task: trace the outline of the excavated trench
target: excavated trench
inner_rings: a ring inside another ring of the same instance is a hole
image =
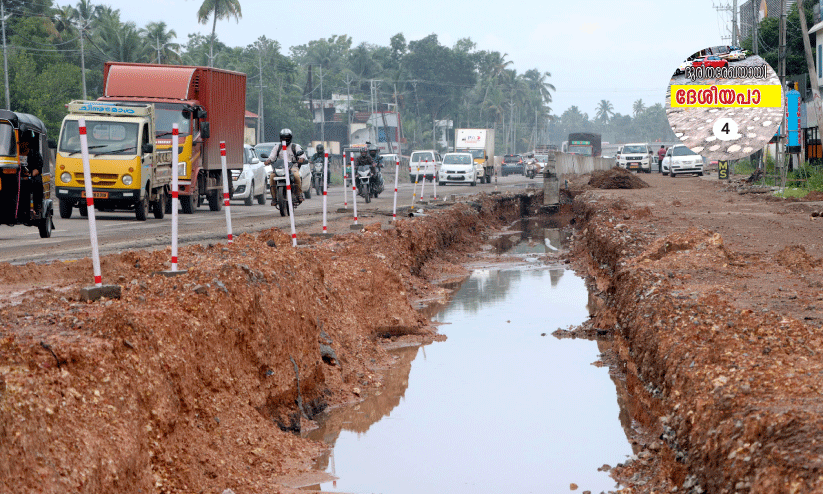
[[[572,328],[529,329],[515,338],[534,346],[588,343],[597,347],[577,359],[578,373],[609,370],[608,389],[613,408],[610,419],[592,418],[590,425],[617,418],[634,455],[608,472],[635,492],[786,492],[815,491],[818,467],[809,453],[798,456],[798,440],[811,444],[822,421],[815,410],[782,401],[780,410],[767,406],[768,387],[727,371],[729,355],[711,350],[730,336],[717,333],[720,325],[761,332],[754,316],[706,295],[682,289],[671,278],[686,255],[703,256],[731,266],[745,263],[709,233],[695,231],[659,239],[632,226],[650,215],[647,208],[596,201],[584,194],[538,223],[525,218],[539,213],[540,194],[486,196],[420,217],[401,221],[390,231],[370,224],[362,231],[319,241],[301,235],[301,248],[291,249],[289,236],[278,230],[239,235],[232,246],[192,246],[180,250],[189,272],[174,279],[151,275],[166,268],[167,252],[128,252],[103,259],[104,278],[120,280],[123,298],[92,303],[79,302],[78,292],[91,268],[90,262],[31,266],[0,266],[0,281],[17,284],[34,276],[46,288],[31,289],[0,307],[0,492],[126,492],[292,492],[291,488],[323,484],[328,478],[313,475],[313,460],[329,452],[322,442],[305,439],[326,408],[380,402],[369,414],[370,424],[409,401],[419,354],[457,342],[468,334],[450,310],[470,270],[509,271],[517,264],[528,281],[540,263],[563,265],[564,226],[575,222],[572,265],[586,281],[591,319],[566,322]],[[494,405],[525,404],[527,409],[504,409],[486,421],[507,424],[510,434],[534,438],[550,405],[533,397],[543,392],[537,373],[524,371],[477,394]],[[475,351],[467,362],[485,375],[502,364],[500,353]],[[746,371],[763,379],[767,359],[788,359],[786,348],[774,343]],[[441,408],[439,415],[464,416],[481,412],[482,402]],[[799,340],[804,329],[781,320],[781,330]],[[585,489],[587,477],[563,477],[563,481]],[[449,322],[435,329],[428,317]],[[338,422],[352,422],[353,407]],[[806,346],[823,347],[806,334]],[[578,278],[566,271],[559,282]],[[424,434],[449,434],[431,427]],[[551,269],[541,283],[553,283]],[[760,422],[745,419],[755,413]]]

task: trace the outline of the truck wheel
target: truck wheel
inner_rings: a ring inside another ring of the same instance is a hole
[[[71,202],[67,200],[59,199],[59,209],[60,217],[64,219],[70,218],[72,214],[73,206]]]
[[[244,199],[244,205],[247,206],[251,206],[253,203],[254,182],[252,179],[251,186],[251,187],[248,192],[248,196]]]
[[[221,211],[222,207],[221,197],[220,190],[215,189],[208,192],[207,195],[210,211]]]
[[[157,201],[151,203],[152,205],[152,211],[155,219],[163,219],[165,212],[165,199],[166,195],[164,190],[158,193],[158,197]]]
[[[78,209],[81,216],[82,217],[87,217],[88,215],[88,208],[87,204],[81,201],[79,205],[78,204]]]
[[[51,236],[53,225],[52,218],[53,214],[53,210],[49,207],[47,212],[43,218],[39,220],[38,228],[39,232],[41,238],[50,238]]]
[[[195,178],[192,185],[191,195],[187,195],[179,196],[179,200],[182,210],[184,214],[193,214],[199,205],[199,197],[200,193],[199,191],[198,180]]]
[[[145,197],[135,204],[135,216],[138,221],[145,221],[147,218],[148,200],[147,196],[143,196]]]

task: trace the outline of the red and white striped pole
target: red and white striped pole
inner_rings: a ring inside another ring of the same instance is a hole
[[[357,174],[355,173],[353,153],[350,153],[350,161],[352,181],[353,209],[353,215],[354,225],[358,225],[357,206],[357,182],[356,180]]]
[[[395,176],[394,193],[393,216],[393,221],[396,221],[397,198],[398,194],[398,185],[399,169],[400,161],[399,156],[396,159],[396,169]]]
[[[348,176],[346,172],[346,154],[344,151],[342,154],[343,176],[344,199],[344,207],[347,208],[347,199],[348,195],[347,188],[347,178]]]
[[[226,215],[227,229],[227,236],[229,244],[233,243],[233,239],[230,209],[230,203],[227,168],[226,147],[224,141],[220,141],[221,165],[222,172],[223,192],[224,203]],[[249,192],[253,194],[253,191]]]
[[[420,171],[419,162],[416,168],[415,183],[414,182],[413,197],[411,207],[413,207],[416,199],[416,194],[417,184],[419,180],[420,175]]]
[[[86,124],[84,118],[80,118],[78,122],[83,164],[85,192],[87,207],[93,266],[94,282],[97,287],[102,286],[102,279],[99,255],[95,216],[94,200],[93,193],[89,159]]]
[[[433,187],[434,187],[433,191],[434,195],[432,199],[437,200],[437,188],[438,176],[437,163],[435,160],[434,165],[434,176]]]
[[[424,174],[423,179],[421,185],[421,194],[420,196],[422,202],[425,198],[424,193],[425,185],[426,181],[426,177]],[[425,160],[424,167],[424,173],[427,168],[428,164],[428,160]]]
[[[178,219],[179,191],[178,178],[179,172],[178,168],[179,164],[178,150],[179,140],[179,135],[178,124],[174,123],[172,127],[172,175],[172,220],[171,271],[176,273],[178,261]],[[193,200],[197,201],[198,197],[193,197]]]
[[[285,170],[286,186],[287,198],[291,228],[291,232],[293,247],[297,247],[296,228],[295,228],[294,211],[292,201],[292,195],[290,179],[290,166],[291,164],[288,158],[287,145],[285,141],[281,141],[283,161]]]
[[[323,233],[327,233],[327,192],[328,180],[327,182],[328,165],[329,155],[327,151],[324,154],[323,181]]]

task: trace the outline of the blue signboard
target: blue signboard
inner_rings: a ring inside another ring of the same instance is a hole
[[[792,153],[800,153],[800,93],[796,89],[792,89],[786,92],[787,98],[787,125],[788,135],[787,152]]]

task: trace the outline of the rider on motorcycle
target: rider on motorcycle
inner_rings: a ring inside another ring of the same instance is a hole
[[[294,194],[294,200],[295,204],[299,204],[303,202],[303,197],[301,179],[299,171],[299,165],[305,161],[305,154],[300,145],[292,142],[293,135],[291,129],[285,128],[280,131],[280,141],[286,143],[287,147],[286,151],[292,178],[291,183]],[[269,178],[270,180],[270,189],[272,197],[272,201],[271,205],[276,205],[276,188],[275,173],[271,173]],[[282,149],[278,147],[276,151],[272,150],[272,152],[265,162],[267,166],[281,157]]]
[[[375,182],[375,186],[382,190],[383,183],[383,179],[381,171],[383,164],[383,157],[379,155],[379,151],[377,146],[368,142],[368,153],[373,162],[377,169],[373,169],[373,179],[376,183]]]
[[[316,144],[316,153],[310,157],[310,163],[314,163],[318,162],[323,163],[325,158],[324,148],[323,144]],[[329,171],[327,167],[326,183],[329,183]]]

